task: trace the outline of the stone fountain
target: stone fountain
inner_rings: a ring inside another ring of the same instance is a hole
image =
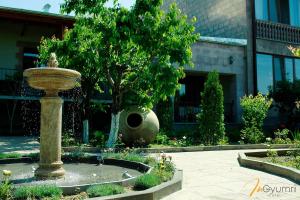
[[[82,75],[78,72],[73,70],[58,68],[58,64],[55,53],[51,53],[50,58],[48,63],[48,67],[36,68],[31,68],[24,71],[23,76],[27,78],[28,84],[35,89],[44,90],[47,94],[39,100],[41,101],[40,134],[40,160],[38,169],[35,172],[35,176],[39,179],[55,179],[63,177],[66,171],[62,168],[63,163],[61,160],[61,141],[62,119],[62,108],[63,100],[58,96],[58,92],[75,88]]]

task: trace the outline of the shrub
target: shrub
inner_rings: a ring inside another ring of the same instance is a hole
[[[160,131],[156,136],[154,141],[156,144],[160,144],[164,145],[168,144],[169,138],[165,133],[166,132]]]
[[[38,185],[34,186],[24,186],[16,188],[14,192],[14,198],[18,200],[35,199],[42,199],[47,197],[56,198],[60,198],[58,197],[62,196],[62,190],[58,187],[54,185]]]
[[[290,139],[289,140],[288,135],[290,131],[287,129],[278,130],[280,129],[277,130],[274,132],[275,138],[273,141],[273,143],[278,144],[287,144],[292,143]]]
[[[171,97],[169,97],[165,100],[160,100],[156,106],[156,113],[159,120],[160,125],[160,129],[165,132],[166,132],[169,137],[172,133],[173,129],[173,105]]]
[[[209,73],[206,81],[204,85],[204,90],[201,94],[202,100],[201,104],[202,112],[198,116],[200,124],[199,129],[200,137],[200,141],[206,144],[217,144],[224,136],[225,127],[224,126],[224,107],[223,102],[224,104],[223,90],[219,80],[219,76],[217,72],[214,71]]]
[[[95,131],[93,134],[91,140],[90,138],[90,143],[94,146],[104,147],[105,145],[105,134],[101,131]]]
[[[149,173],[151,174],[146,174],[141,176],[137,178],[134,185],[134,189],[137,190],[143,190],[148,189],[155,186],[160,184],[161,182],[161,178],[157,175],[153,173]]]
[[[65,131],[62,135],[62,146],[66,147],[76,145],[76,141],[74,136],[71,130],[67,130],[69,131]]]
[[[244,129],[240,132],[242,132],[242,136],[246,142],[251,143],[257,143],[263,140],[264,135],[262,131],[263,122],[267,115],[268,110],[272,103],[272,100],[270,100],[266,97],[259,93],[257,96],[251,96],[253,95],[245,96],[242,98],[240,103],[243,110],[243,117],[242,117],[244,125]]]
[[[89,197],[96,197],[112,195],[121,194],[125,192],[124,187],[120,186],[121,185],[111,184],[106,184],[102,185],[92,186],[87,189],[87,193]]]
[[[276,163],[277,161],[278,155],[276,150],[268,149],[267,152],[267,157],[270,158],[271,162]]]
[[[9,181],[9,177],[7,176],[3,176],[5,177],[3,182],[1,183],[0,181],[0,199],[3,200],[8,200],[12,199],[12,187]]]
[[[295,142],[300,142],[300,131],[298,130],[295,131],[291,133],[292,137],[292,138],[294,141]]]
[[[22,155],[18,153],[0,153],[0,159],[14,158],[18,158],[22,157]]]

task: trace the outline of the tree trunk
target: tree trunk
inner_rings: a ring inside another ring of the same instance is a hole
[[[112,113],[111,118],[111,126],[110,131],[109,138],[106,145],[108,148],[112,148],[115,147],[115,143],[116,143],[119,130],[119,124],[120,116],[120,112],[119,112],[116,114]]]

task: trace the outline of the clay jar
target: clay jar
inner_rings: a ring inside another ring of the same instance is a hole
[[[122,141],[128,146],[133,146],[134,144],[138,144],[145,145],[149,144],[154,140],[156,135],[159,131],[159,123],[158,119],[156,115],[153,111],[149,109],[145,109],[137,106],[133,106],[128,109],[122,111],[120,115],[120,127],[119,131],[122,135]]]

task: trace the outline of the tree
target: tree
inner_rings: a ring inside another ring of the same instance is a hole
[[[208,73],[208,77],[204,85],[204,90],[201,94],[202,101],[201,106],[202,111],[199,115],[199,120],[200,124],[199,128],[200,136],[200,141],[206,144],[218,144],[219,140],[223,138],[225,133],[224,120],[224,107],[223,102],[224,104],[223,90],[219,80],[219,74],[215,71]]]
[[[192,56],[191,45],[198,39],[199,35],[194,33],[194,25],[195,19],[188,21],[187,17],[173,4],[167,14],[161,10],[162,0],[137,0],[135,4],[130,10],[120,6],[116,0],[114,2],[113,7],[105,7],[106,0],[66,0],[61,9],[66,13],[75,12],[76,16],[76,21],[73,28],[67,31],[63,40],[53,39],[42,42],[41,49],[41,56],[42,60],[46,60],[50,52],[56,52],[62,66],[75,69],[83,73],[83,79],[82,86],[88,82],[89,87],[96,83],[102,82],[110,86],[112,98],[112,103],[111,107],[112,113],[111,129],[109,139],[107,143],[107,147],[113,147],[118,133],[120,112],[129,105],[136,104],[145,107],[150,108],[161,99],[166,99],[168,96],[173,95],[178,87],[178,80],[184,76],[183,67],[184,65],[192,66],[191,57]],[[92,80],[86,79],[92,76]]]

